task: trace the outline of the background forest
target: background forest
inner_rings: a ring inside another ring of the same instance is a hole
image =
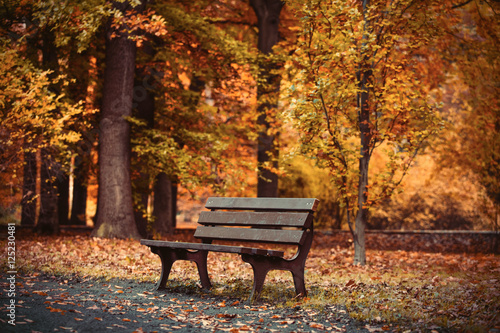
[[[33,226],[40,232],[57,232],[60,225],[95,225],[93,235],[102,237],[137,238],[171,233],[176,224],[189,222],[208,195],[247,196],[317,197],[321,202],[316,220],[322,228],[351,229],[357,238],[361,229],[441,229],[498,230],[500,202],[499,1],[490,0],[293,1],[257,0],[183,1],[167,0],[3,1],[0,5],[0,172],[1,222]]]

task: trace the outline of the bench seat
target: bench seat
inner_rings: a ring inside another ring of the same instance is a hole
[[[163,241],[155,240],[141,240],[141,244],[153,247],[161,248],[182,249],[201,250],[213,252],[219,252],[240,254],[261,255],[265,256],[284,257],[284,251],[271,250],[256,248],[245,247],[224,245],[212,244],[198,243],[176,242]]]

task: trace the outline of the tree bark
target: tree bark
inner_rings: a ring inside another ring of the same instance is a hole
[[[60,175],[60,168],[58,163],[54,161],[50,153],[46,147],[41,150],[41,163],[40,180],[41,184],[40,189],[41,194],[40,205],[40,210],[38,220],[35,231],[42,234],[56,234],[59,232],[58,213],[58,196],[57,187],[54,180]]]
[[[21,225],[26,226],[34,226],[36,222],[36,184],[37,170],[36,153],[32,152],[25,152],[24,155],[23,190],[21,205],[22,203]]]
[[[86,225],[86,217],[87,189],[86,182],[88,174],[86,169],[86,165],[83,160],[82,156],[76,156],[74,164],[74,173],[75,175],[73,183],[73,193],[71,213],[70,224],[75,225]]]
[[[366,253],[365,232],[367,221],[368,210],[366,204],[368,198],[367,193],[369,165],[371,154],[370,150],[371,146],[370,109],[369,102],[369,91],[373,74],[372,70],[365,55],[362,54],[362,62],[359,70],[357,74],[358,84],[360,91],[358,94],[358,110],[359,108],[358,120],[360,132],[361,154],[359,161],[358,203],[358,210],[355,221],[355,228],[353,236],[354,240],[354,264],[366,265]],[[369,4],[369,0],[363,0],[363,7],[364,13]]]
[[[124,31],[126,27],[115,29],[109,23],[106,39],[106,55],[102,104],[102,117],[100,123],[99,168],[99,186],[98,213],[96,227],[92,233],[93,236],[111,238],[128,238],[139,239],[140,235],[137,228],[134,217],[130,171],[130,126],[125,118],[132,115],[132,107],[134,80],[136,48],[134,41],[130,40]],[[113,2],[114,8],[119,10],[123,13],[131,9],[127,2],[121,3]],[[118,36],[111,38],[113,32]]]
[[[177,184],[170,179],[166,173],[160,173],[157,177],[154,188],[154,207],[153,214],[155,218],[154,223],[154,231],[162,235],[166,235],[173,234],[176,226],[177,198]]]
[[[40,209],[36,229],[37,232],[45,234],[54,234],[59,232],[58,207],[58,192],[57,183],[65,177],[62,172],[60,164],[55,159],[50,148],[41,148],[40,193]],[[56,49],[54,32],[47,26],[42,34],[42,65],[44,69],[52,70],[53,77],[59,72],[58,67],[58,61]],[[49,87],[54,93],[58,94],[60,89],[53,84]],[[58,112],[57,109],[52,112]]]
[[[151,72],[146,68],[138,68],[136,71],[136,80],[134,88],[133,100],[134,106],[137,111],[137,118],[144,120],[146,122],[149,129],[154,129],[154,124],[155,104],[154,81]],[[134,180],[134,190],[141,200],[135,203],[135,208],[134,206],[136,224],[139,232],[143,238],[148,238],[148,218],[144,213],[147,211],[149,196],[151,192],[149,179],[150,179],[149,171],[141,167],[140,161],[135,164],[140,170],[135,170],[134,174],[139,174]],[[154,58],[155,51],[150,42],[146,42],[143,47],[142,50],[147,57],[146,62],[150,61]],[[132,157],[137,160],[137,155]]]
[[[370,147],[371,141],[369,119],[370,112],[368,102],[368,83],[372,75],[370,70],[366,70],[360,73],[360,92],[358,96],[359,110],[359,119],[361,150],[361,156],[359,160],[358,204],[358,210],[355,221],[354,248],[355,248],[354,263],[364,265],[366,264],[365,230],[367,221],[368,210],[365,208],[367,200],[369,163],[370,161]]]
[[[259,83],[257,90],[257,99],[259,100],[257,125],[262,126],[263,130],[259,132],[258,138],[257,157],[259,169],[259,174],[257,188],[257,197],[276,197],[278,194],[278,175],[268,168],[263,167],[264,164],[270,162],[273,167],[277,168],[278,149],[276,145],[277,138],[269,132],[271,125],[267,115],[267,110],[277,109],[278,99],[277,95],[280,88],[280,77],[269,72],[277,66],[274,64],[265,63],[260,65],[260,70],[261,80],[265,81],[265,84]],[[258,20],[258,49],[265,55],[272,53],[272,47],[278,43],[279,39],[279,16],[284,4],[281,0],[250,0],[250,4],[254,10]],[[268,101],[262,102],[265,98]],[[277,94],[273,97],[271,94]]]
[[[58,220],[60,225],[68,225],[70,222],[68,217],[69,213],[69,177],[64,174],[60,174],[56,181],[57,193],[58,216]]]

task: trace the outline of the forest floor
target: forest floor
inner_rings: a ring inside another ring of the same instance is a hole
[[[296,297],[291,276],[289,272],[269,272],[261,299],[251,304],[247,302],[253,279],[251,268],[235,254],[209,254],[209,271],[214,287],[209,291],[200,289],[195,264],[188,262],[178,262],[174,265],[166,291],[154,291],[153,287],[160,274],[160,259],[137,241],[90,238],[87,233],[68,233],[57,236],[40,236],[24,231],[16,235],[15,284],[11,285],[7,256],[1,256],[0,268],[2,273],[0,324],[2,332],[88,332],[122,331],[127,332],[212,332],[216,331],[243,332],[251,331],[300,332],[383,332],[500,332],[500,255],[387,250],[381,251],[367,249],[367,266],[352,265],[353,250],[336,245],[330,236],[317,233],[306,266],[307,297]],[[10,326],[8,306],[13,299],[16,305],[15,316],[16,326]],[[179,234],[172,239],[191,242],[189,234]],[[7,250],[7,242],[3,236],[0,245]],[[292,255],[292,249],[284,248],[288,255]]]

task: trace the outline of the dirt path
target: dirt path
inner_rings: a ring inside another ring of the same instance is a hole
[[[129,280],[98,281],[94,280],[66,280],[55,277],[40,276],[16,277],[15,296],[9,295],[10,286],[5,275],[1,279],[2,292],[1,297],[2,309],[0,319],[1,332],[160,332],[250,332],[254,331],[263,332],[364,332],[383,331],[380,327],[369,326],[355,321],[341,308],[331,307],[329,314],[320,314],[314,310],[299,308],[287,309],[272,307],[263,303],[250,305],[236,299],[213,298],[208,293],[203,295],[166,291],[158,292],[152,290],[152,285]],[[12,318],[7,307],[11,299],[15,299],[15,327],[7,322]]]

